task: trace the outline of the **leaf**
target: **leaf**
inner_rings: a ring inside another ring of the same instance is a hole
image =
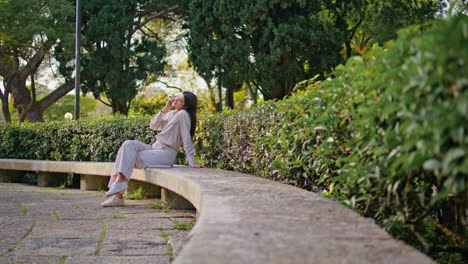
[[[423,165],[423,169],[428,170],[433,170],[441,168],[441,162],[437,160],[433,159],[432,159],[425,161]]]
[[[459,148],[454,148],[456,149],[451,149],[444,157],[442,163],[442,167],[445,171],[446,170],[449,168],[450,163],[455,160],[459,158],[464,156],[465,152],[463,149]]]

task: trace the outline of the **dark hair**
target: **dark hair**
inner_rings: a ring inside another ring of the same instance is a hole
[[[185,103],[185,109],[188,113],[190,117],[191,122],[190,135],[193,137],[195,133],[196,125],[196,118],[197,102],[197,98],[195,94],[191,92],[187,91],[183,92]]]

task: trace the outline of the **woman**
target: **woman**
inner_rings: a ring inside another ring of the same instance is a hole
[[[192,142],[191,138],[194,134],[196,126],[196,118],[197,98],[195,94],[186,91],[177,97],[169,100],[161,111],[156,116],[151,119],[150,126],[151,129],[160,131],[156,136],[156,142],[151,145],[133,140],[128,140],[123,143],[119,149],[116,159],[113,172],[108,185],[109,189],[105,196],[110,197],[100,205],[105,207],[110,206],[123,206],[123,193],[128,187],[128,182],[133,171],[133,168],[160,167],[172,167],[175,161],[179,147],[183,146],[190,167],[195,168],[202,168],[205,166],[196,164],[194,156],[195,149]],[[170,111],[173,107],[175,109]]]

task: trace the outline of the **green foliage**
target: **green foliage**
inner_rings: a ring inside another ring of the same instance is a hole
[[[175,229],[184,231],[191,230],[195,223],[196,222],[182,222],[174,219],[172,221],[175,227]]]
[[[60,38],[63,41],[70,41],[74,38],[69,34],[73,34],[72,25],[68,23],[67,19],[73,15],[73,9],[70,2],[63,0],[23,0],[19,1],[4,1],[0,2],[0,38],[2,42],[1,48],[11,49],[12,52],[14,47],[21,49],[25,48],[32,49],[39,47],[47,41],[52,43]]]
[[[154,116],[158,111],[164,107],[167,102],[168,98],[165,94],[159,94],[159,93],[151,97],[144,94],[144,95],[136,97],[134,101],[132,102],[129,113],[131,115],[135,115]]]
[[[295,83],[319,74],[323,80],[333,67],[350,57],[353,47],[358,46],[361,50],[375,42],[381,43],[396,37],[396,31],[404,26],[415,24],[423,24],[431,20],[442,7],[440,0],[401,0],[385,1],[363,0],[346,0],[324,1],[320,0],[298,1],[294,0],[252,1],[229,1],[217,0],[197,1],[185,0],[185,5],[190,13],[187,26],[190,30],[188,37],[190,58],[198,73],[210,84],[212,78],[217,79],[219,85],[226,88],[227,97],[245,83],[251,84],[257,88],[266,100],[283,98],[291,93]]]
[[[151,203],[148,207],[151,209],[153,209],[160,213],[166,213],[171,211],[171,210],[170,206],[166,204],[160,200],[156,200],[155,202]]]
[[[135,190],[130,194],[125,196],[125,199],[132,200],[142,200],[146,198],[146,193],[143,188],[143,186],[139,186],[139,188]]]
[[[26,88],[26,80],[43,70],[40,66],[51,61],[57,61],[60,69],[71,60],[70,51],[73,45],[74,36],[73,29],[74,10],[71,2],[66,0],[23,0],[19,1],[0,1],[0,59],[1,63],[0,74],[4,81],[4,89],[0,90],[0,99],[2,103],[2,111],[6,122],[11,122],[10,112],[8,108],[10,96],[13,101],[13,105],[19,114],[26,112],[24,118],[31,121],[42,121],[42,112],[55,100],[66,93],[70,86],[59,88],[33,105],[31,101],[35,100],[33,88]],[[70,81],[71,75],[63,75],[66,81]]]
[[[56,121],[65,119],[64,115],[67,113],[74,113],[75,103],[75,95],[67,94],[49,107],[43,113],[45,121]],[[97,105],[97,101],[89,96],[81,96],[80,99],[80,118],[86,118],[90,112],[94,111]]]
[[[312,190],[317,186],[326,189],[325,195],[341,201],[366,216],[373,218],[391,233],[436,258],[442,263],[454,263],[466,261],[467,256],[462,254],[467,247],[465,219],[467,210],[468,138],[468,67],[468,51],[465,47],[468,39],[468,17],[460,15],[447,20],[436,21],[434,28],[424,32],[415,26],[400,32],[398,40],[388,43],[386,48],[375,46],[362,57],[352,57],[343,65],[336,67],[330,78],[321,83],[308,84],[286,100],[275,103],[266,103],[246,111],[225,113],[208,117],[200,124],[198,136],[199,155],[207,165],[250,173]]]
[[[49,160],[90,161],[114,161],[117,150],[124,141],[128,139],[135,139],[149,144],[154,141],[155,132],[149,129],[148,123],[149,117],[132,117],[108,116],[93,120],[87,119],[81,119],[78,121],[74,121],[39,123],[33,124],[29,123],[4,125],[0,125],[0,158],[34,159]]]
[[[85,25],[83,35],[84,41],[83,45],[85,50],[82,60],[83,69],[82,74],[84,92],[90,92],[97,98],[106,97],[110,102],[113,112],[127,115],[132,101],[138,93],[138,85],[142,82],[151,74],[162,73],[165,62],[163,60],[165,50],[155,38],[150,38],[144,34],[136,37],[135,32],[137,32],[144,17],[156,10],[154,5],[151,1],[131,0],[126,1],[114,0],[108,1],[94,0],[83,3],[84,14],[83,20]]]
[[[339,51],[342,44],[332,29],[320,21],[317,15],[320,11],[320,1],[247,1],[235,2],[213,0],[209,1],[190,1],[189,8],[190,15],[188,26],[190,30],[189,38],[190,58],[199,74],[206,80],[217,79],[219,84],[231,91],[236,90],[242,87],[243,82],[254,82],[267,100],[282,98],[290,93],[295,83],[308,77],[315,75],[317,71],[322,72],[337,64],[340,60]]]

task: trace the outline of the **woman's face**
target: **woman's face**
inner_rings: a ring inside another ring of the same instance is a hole
[[[185,99],[183,94],[181,94],[175,98],[172,104],[173,107],[177,110],[183,109],[185,105]]]

